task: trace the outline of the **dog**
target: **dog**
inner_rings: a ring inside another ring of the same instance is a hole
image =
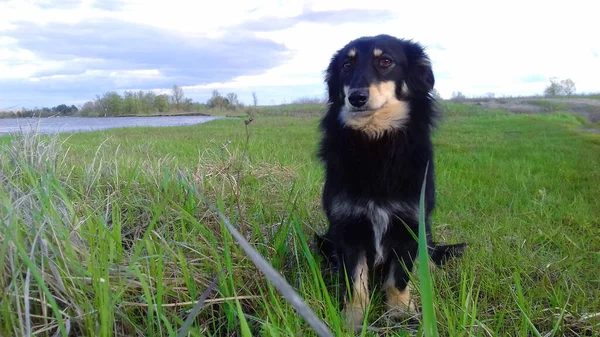
[[[343,286],[348,276],[352,301],[345,296],[342,309],[347,321],[355,326],[362,324],[366,308],[370,301],[368,275],[376,273],[385,289],[385,300],[391,314],[396,316],[412,312],[415,308],[410,298],[409,277],[418,248],[418,217],[422,182],[426,179],[425,202],[425,221],[429,253],[435,265],[440,265],[449,258],[461,255],[467,243],[440,246],[432,241],[430,217],[435,205],[434,155],[431,134],[439,109],[431,94],[435,81],[430,60],[420,43],[383,34],[357,38],[333,54],[324,76],[328,94],[328,109],[320,121],[321,138],[318,153],[319,159],[324,163],[325,180],[322,192],[322,205],[330,226],[326,233],[315,237],[320,253],[338,268]]]

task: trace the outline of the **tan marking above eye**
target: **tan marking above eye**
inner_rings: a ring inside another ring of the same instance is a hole
[[[356,55],[356,49],[352,49],[348,52],[348,56],[351,57],[355,57]]]
[[[377,48],[375,48],[373,52],[374,56],[377,57],[382,55],[383,53],[383,51],[381,49]]]

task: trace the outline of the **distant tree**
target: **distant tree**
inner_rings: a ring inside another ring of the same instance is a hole
[[[221,109],[229,108],[231,104],[229,100],[221,95],[218,90],[213,90],[212,95],[212,97],[207,101],[207,105],[212,108],[216,108]]]
[[[563,89],[565,95],[569,96],[574,94],[575,92],[575,83],[570,79],[566,79],[560,82]]]
[[[558,96],[573,95],[575,92],[575,86],[574,82],[570,79],[566,79],[561,81],[556,77],[550,77],[550,83],[544,90],[544,96]]]
[[[144,113],[147,114],[153,113],[154,111],[158,111],[155,107],[154,105],[156,97],[156,94],[150,91],[146,92],[147,93],[140,92],[140,99],[142,103],[142,108]]]
[[[493,98],[495,97],[495,93],[491,92],[487,92],[485,96],[488,98]]]
[[[190,98],[185,98],[182,103],[182,107],[183,111],[184,111],[188,112],[193,111],[194,107],[193,100]]]
[[[65,115],[69,114],[71,111],[70,107],[65,104],[61,104],[57,106],[56,106],[53,108],[52,109],[53,112]]]
[[[182,88],[176,85],[174,85],[172,91],[172,99],[176,110],[179,111],[181,110],[183,101],[184,101],[184,93]]]
[[[108,112],[109,101],[111,93],[110,92],[106,92],[101,95],[103,96],[97,95],[96,97],[95,106],[95,110],[100,113],[101,116],[107,116]]]
[[[114,92],[110,92],[107,96],[108,103],[107,106],[107,115],[115,116],[116,115],[123,115],[124,113],[124,101],[123,99],[118,93]]]
[[[87,101],[82,107],[79,111],[79,115],[84,116],[89,116],[94,112],[96,111],[96,103],[92,101]]]
[[[239,104],[239,102],[238,97],[236,93],[228,93],[226,97],[229,102],[230,105],[234,106],[238,106]]]
[[[455,91],[457,92],[452,92],[451,99],[454,100],[462,100],[466,99],[466,96],[460,91]]]
[[[169,106],[169,102],[168,97],[166,94],[163,94],[155,96],[154,101],[154,108],[159,112],[168,112]]]
[[[562,89],[560,84],[558,78],[554,77],[550,77],[550,84],[545,88],[544,93],[545,96],[558,96],[562,94]]]
[[[256,106],[257,106],[258,101],[257,94],[256,92],[252,92],[253,100],[253,105]]]
[[[132,114],[130,115],[140,114],[142,111],[141,102],[138,98],[136,93],[128,91],[127,90],[124,94],[122,109],[121,114]]]

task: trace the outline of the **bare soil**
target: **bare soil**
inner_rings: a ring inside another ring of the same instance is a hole
[[[571,112],[581,116],[592,123],[600,122],[600,99],[575,97],[577,98],[555,98],[533,97],[531,98],[496,98],[470,99],[464,103],[478,105],[487,108],[493,108],[506,110],[515,113],[551,113],[559,111]]]

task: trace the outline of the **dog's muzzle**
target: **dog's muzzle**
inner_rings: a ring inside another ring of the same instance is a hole
[[[348,100],[350,104],[354,107],[359,108],[363,107],[367,102],[369,98],[369,93],[368,89],[364,89],[360,88],[362,89],[355,89],[349,90],[348,95]]]

